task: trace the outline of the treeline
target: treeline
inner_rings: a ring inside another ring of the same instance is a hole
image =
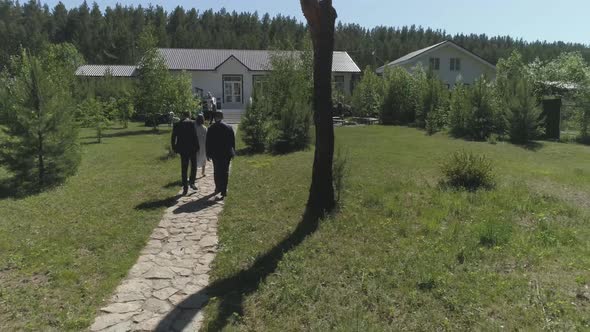
[[[83,55],[88,63],[105,64],[127,64],[136,63],[140,56],[138,41],[140,34],[149,26],[153,27],[158,47],[191,48],[226,48],[251,49],[288,48],[303,49],[306,32],[306,26],[294,18],[280,15],[273,17],[267,14],[229,12],[224,9],[219,11],[176,8],[170,13],[160,6],[140,7],[117,5],[113,7],[100,8],[96,3],[89,5],[85,0],[79,7],[67,9],[61,2],[52,8],[37,1],[30,1],[24,4],[9,0],[0,0],[0,68],[8,65],[10,55],[19,54],[19,49],[25,48],[34,53],[42,50],[45,43],[71,42]],[[339,24],[336,30],[336,50],[347,50],[362,69],[369,65],[376,67],[416,50],[444,40],[452,40],[495,64],[499,58],[508,57],[513,50],[519,50],[527,63],[538,57],[542,60],[554,59],[562,52],[580,51],[586,60],[590,60],[590,48],[582,44],[555,42],[528,42],[507,36],[495,37],[472,34],[449,35],[445,31],[413,26],[364,28],[356,24]]]

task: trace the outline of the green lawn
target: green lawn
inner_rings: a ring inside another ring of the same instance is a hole
[[[232,170],[230,191],[220,223],[220,252],[214,262],[213,278],[221,285],[232,285],[236,290],[218,290],[206,310],[206,326],[211,331],[223,326],[230,330],[267,331],[334,330],[352,331],[413,330],[588,330],[590,323],[590,147],[572,144],[544,143],[534,151],[505,143],[492,144],[454,140],[440,134],[431,137],[411,128],[373,126],[336,129],[337,145],[349,151],[350,169],[340,214],[323,222],[313,234],[286,252],[274,269],[273,260],[282,257],[274,247],[285,248],[283,238],[288,237],[300,222],[306,200],[313,154],[309,151],[282,156],[257,155],[236,158]],[[440,190],[439,161],[458,149],[487,154],[494,162],[498,184],[495,190],[472,193]],[[248,272],[230,279],[242,269]]]
[[[177,178],[177,161],[161,161],[161,157],[165,155],[164,147],[169,141],[169,131],[163,128],[158,135],[151,133],[149,129],[132,123],[129,130],[108,130],[102,144],[93,144],[92,131],[82,131],[83,157],[78,173],[61,186],[44,193],[20,199],[0,199],[0,331],[23,330],[51,331],[82,330],[90,324],[102,300],[108,297],[133,264],[152,230],[160,219],[168,198],[174,196],[179,187],[173,184]],[[8,176],[4,171],[0,176]]]

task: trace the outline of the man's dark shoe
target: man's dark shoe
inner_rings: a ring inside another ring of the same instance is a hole
[[[225,197],[224,198],[227,196],[227,192],[222,192],[221,195],[221,197]]]
[[[196,191],[197,190],[198,190],[197,186],[194,184],[190,184],[190,187],[191,189]]]
[[[182,194],[183,196],[187,195],[188,191],[188,188],[186,187],[183,188],[183,193]]]

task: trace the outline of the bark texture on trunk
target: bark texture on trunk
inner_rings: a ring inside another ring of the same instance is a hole
[[[335,202],[333,182],[333,171],[332,167],[334,151],[334,131],[332,115],[332,83],[331,85],[335,22],[337,14],[332,5],[332,0],[300,0],[303,12],[310,28],[314,52],[314,78],[313,101],[314,118],[316,138],[312,180],[307,206],[311,213],[322,216],[335,208]]]

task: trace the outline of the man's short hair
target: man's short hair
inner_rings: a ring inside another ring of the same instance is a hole
[[[182,111],[182,115],[185,117],[189,117],[191,116],[191,112],[188,110],[184,110],[186,111]]]
[[[214,114],[215,118],[218,118],[223,119],[223,112],[220,110],[216,110]]]

